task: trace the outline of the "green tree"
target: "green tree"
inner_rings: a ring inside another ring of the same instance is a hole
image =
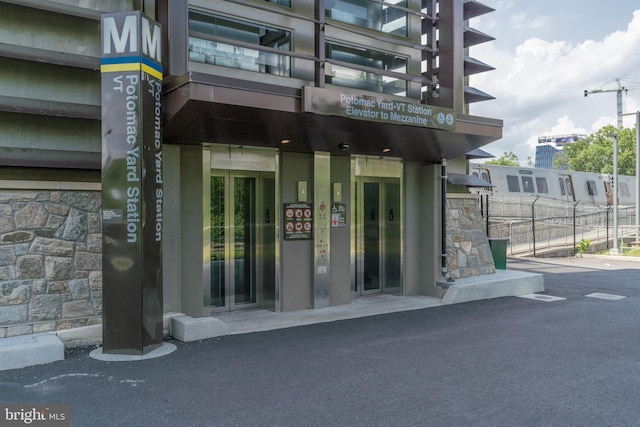
[[[560,170],[570,170],[571,168],[570,164],[569,163],[569,159],[565,151],[562,151],[554,156],[553,159],[553,163],[552,165],[553,169]]]
[[[491,160],[484,162],[487,164],[506,166],[520,166],[517,156],[511,151],[507,152],[503,152],[502,156],[496,159]]]
[[[635,175],[635,129],[629,128],[618,129],[612,126],[606,126],[586,138],[565,146],[563,153],[555,158],[553,164],[554,169],[563,169],[577,171],[613,174],[613,153],[614,139],[613,135],[617,135],[618,141],[618,173],[622,175]]]

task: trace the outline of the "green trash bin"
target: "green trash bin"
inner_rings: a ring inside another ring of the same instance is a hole
[[[497,269],[506,270],[507,256],[507,248],[508,238],[488,238],[496,270]]]

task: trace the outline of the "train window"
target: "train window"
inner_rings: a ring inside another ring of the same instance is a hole
[[[565,178],[566,185],[566,189],[569,196],[573,196],[573,190],[571,181],[572,180],[568,177]]]
[[[474,171],[473,173],[472,171],[472,175],[476,177],[479,177],[478,173]]]
[[[482,179],[488,182],[492,182],[491,181],[487,172],[482,172]]]
[[[560,187],[561,195],[564,196],[566,195],[566,191],[565,189],[564,182],[563,178],[560,177],[559,179],[559,183]]]
[[[619,183],[620,197],[629,197],[629,191],[627,183]]]
[[[532,177],[521,177],[522,181],[522,184],[523,192],[527,193],[531,193],[535,192],[533,185],[533,181]]]
[[[596,196],[597,194],[597,190],[595,181],[589,180],[587,182],[587,186],[588,194],[592,196]]]
[[[548,193],[548,190],[546,178],[540,177],[536,177],[536,182],[538,193]]]
[[[509,192],[520,192],[520,189],[518,177],[513,175],[507,175],[507,180],[508,188]]]

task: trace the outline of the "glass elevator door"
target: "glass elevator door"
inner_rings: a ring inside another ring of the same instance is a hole
[[[217,311],[235,310],[260,306],[261,282],[269,301],[265,305],[273,305],[273,279],[267,281],[265,276],[273,275],[273,251],[269,250],[275,243],[266,241],[275,238],[271,224],[272,207],[261,197],[263,193],[273,194],[274,181],[257,173],[249,172],[223,171],[219,172],[213,171],[211,177],[211,307]]]
[[[372,293],[386,293],[401,294],[401,223],[400,200],[400,183],[398,178],[371,178],[363,177],[358,180],[356,192],[357,236],[356,279],[356,293],[360,295]]]

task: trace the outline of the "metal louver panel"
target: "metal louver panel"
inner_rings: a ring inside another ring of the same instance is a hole
[[[492,8],[474,0],[470,0],[464,4],[464,11],[463,9],[464,20],[468,20],[473,18],[479,16],[495,11],[496,10]]]
[[[495,68],[491,66],[476,59],[469,57],[465,57],[464,62],[464,75],[467,76],[484,72],[494,70]]]
[[[495,99],[496,98],[486,93],[472,87],[466,86],[464,91],[465,95],[465,102],[468,104]]]
[[[464,32],[464,47],[467,48],[476,45],[495,40],[495,38],[491,36],[472,28],[466,28]]]

